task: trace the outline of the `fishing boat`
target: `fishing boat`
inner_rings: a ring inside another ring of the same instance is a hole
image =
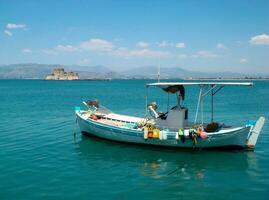
[[[260,133],[265,122],[265,118],[261,117],[255,121],[251,120],[246,123],[237,126],[224,124],[219,122],[214,122],[214,96],[223,88],[229,86],[253,86],[253,82],[158,82],[146,84],[146,96],[145,117],[140,117],[128,116],[115,113],[102,106],[97,100],[90,100],[83,102],[86,108],[76,107],[75,110],[76,118],[82,134],[94,136],[105,139],[114,141],[139,144],[182,148],[239,148],[250,150],[254,150]],[[168,108],[167,112],[163,113],[157,111],[158,105],[154,102],[148,103],[149,88],[157,87],[169,95],[176,96],[176,105]],[[190,121],[187,107],[183,106],[185,99],[185,88],[190,87],[199,87],[199,93],[194,120]],[[204,101],[206,96],[211,96],[211,120],[205,123],[203,118],[204,107]]]

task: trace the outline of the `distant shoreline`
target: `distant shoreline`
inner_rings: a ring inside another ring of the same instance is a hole
[[[59,82],[66,81],[72,81],[70,82],[75,81],[109,81],[113,79],[85,79],[69,80],[48,80],[41,78],[0,78],[0,80],[37,80],[48,81],[48,82],[52,81],[57,82],[55,81]],[[113,80],[115,80],[114,78]]]
[[[269,79],[269,78],[190,78],[169,78],[166,79],[160,79],[161,81],[170,80],[174,80],[176,79],[186,81],[268,81]],[[113,78],[103,79],[86,79],[68,80],[48,80],[41,78],[0,78],[0,80],[35,80],[52,81],[56,82],[55,81],[59,82],[66,81],[103,81],[122,80],[155,80],[157,79],[149,78],[119,78],[111,79]]]

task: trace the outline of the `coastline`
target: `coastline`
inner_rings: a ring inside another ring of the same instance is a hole
[[[269,78],[220,78],[191,78],[193,79],[185,78],[168,78],[164,79],[159,79],[162,81],[169,80],[173,80],[192,81],[236,81],[247,81],[245,80],[252,81],[269,81]],[[66,81],[103,81],[122,80],[157,80],[154,78],[117,78],[111,79],[113,78],[103,79],[85,79],[67,80],[47,80],[43,78],[0,78],[0,80],[34,80],[53,81],[61,81],[59,82]]]

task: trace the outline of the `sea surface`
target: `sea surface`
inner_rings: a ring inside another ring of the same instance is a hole
[[[81,101],[89,99],[98,99],[101,104],[118,113],[144,117],[145,111],[145,89],[144,85],[151,81],[143,80],[82,81],[6,80],[0,80],[0,200],[25,199],[29,200],[44,199],[155,199],[224,199],[269,199],[269,121],[265,125],[261,134],[254,152],[250,152],[235,150],[231,151],[215,150],[187,150],[159,148],[131,145],[106,141],[99,139],[82,136],[75,122],[74,106],[82,106]],[[269,119],[269,81],[255,81],[255,87],[225,87],[215,97],[214,112],[214,121],[223,122],[227,124],[246,124],[248,120],[256,120],[260,116],[264,116]],[[175,104],[175,96],[169,97],[158,88],[151,88],[149,92],[149,101],[157,101],[160,110],[165,110]],[[189,107],[190,120],[193,120],[198,93],[198,88],[186,88],[186,98],[184,105]],[[210,98],[206,98],[204,106],[204,120],[210,120]],[[167,106],[168,97],[170,102]]]

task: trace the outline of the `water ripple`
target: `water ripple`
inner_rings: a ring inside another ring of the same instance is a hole
[[[255,152],[235,151],[231,152],[219,151],[190,151],[136,146],[106,141],[94,138],[88,138],[78,134],[74,138],[74,131],[78,131],[72,109],[83,100],[98,97],[101,102],[113,109],[125,114],[143,113],[144,87],[145,81],[128,81],[124,82],[128,90],[122,88],[122,81],[100,82],[69,82],[15,81],[0,81],[2,89],[0,95],[4,112],[0,112],[0,181],[0,199],[29,199],[175,199],[252,199],[264,199],[268,196],[269,180],[269,154],[269,123],[266,123]],[[234,93],[220,94],[219,98],[228,100],[215,105],[219,108],[217,115],[224,121],[231,121],[231,109],[234,113],[234,122],[242,123],[247,119],[255,119],[261,115],[268,117],[269,82],[257,83],[255,94],[256,98],[246,98],[245,91],[238,90],[236,95],[240,97],[234,102]],[[191,98],[192,90],[185,97],[190,99],[189,108],[194,108],[195,99]],[[153,94],[152,98],[162,101],[162,97]],[[110,91],[114,91],[111,98],[106,97]],[[254,96],[254,90],[247,95],[250,97]],[[253,105],[245,109],[246,105]]]

